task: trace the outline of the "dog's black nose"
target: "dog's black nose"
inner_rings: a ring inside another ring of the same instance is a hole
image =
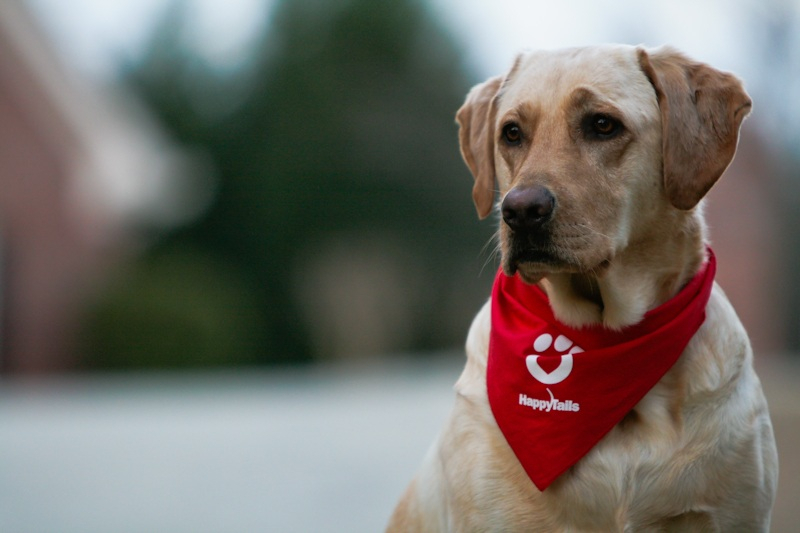
[[[555,207],[555,198],[547,188],[538,185],[529,187],[515,187],[510,190],[503,199],[501,209],[503,220],[513,231],[536,231],[547,221],[551,218]]]

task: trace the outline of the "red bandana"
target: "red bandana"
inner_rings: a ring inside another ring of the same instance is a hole
[[[499,271],[492,292],[492,323],[487,370],[487,386],[490,405],[499,427],[529,477],[540,490],[544,490],[559,476],[578,461],[635,406],[675,363],[694,334],[703,323],[716,269],[715,257],[709,248],[706,265],[674,298],[646,314],[641,322],[618,332],[597,326],[575,329],[562,324],[554,317],[545,293],[537,287],[525,284],[517,276],[509,277]]]

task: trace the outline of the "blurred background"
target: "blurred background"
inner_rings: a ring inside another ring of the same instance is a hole
[[[695,58],[740,75],[754,101],[734,163],[709,196],[707,214],[722,283],[751,336],[773,412],[784,464],[775,531],[794,531],[798,498],[800,398],[793,381],[800,375],[800,202],[800,3],[794,0],[638,2],[422,0],[0,0],[0,531],[379,531],[448,410],[469,322],[487,296],[495,269],[492,221],[478,222],[471,201],[471,177],[459,155],[454,115],[471,85],[507,70],[519,50],[615,42],[676,46]]]

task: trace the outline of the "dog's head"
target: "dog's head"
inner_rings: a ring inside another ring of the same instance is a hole
[[[737,145],[739,126],[752,105],[737,78],[691,60],[668,47],[652,52],[622,45],[521,54],[505,76],[493,78],[473,88],[457,115],[462,155],[476,179],[472,195],[481,219],[491,213],[497,188],[500,194],[499,210],[502,217],[499,235],[503,269],[510,275],[517,271],[527,282],[534,282],[551,272],[601,272],[621,250],[647,233],[651,225],[662,223],[669,213],[692,211],[730,163]]]

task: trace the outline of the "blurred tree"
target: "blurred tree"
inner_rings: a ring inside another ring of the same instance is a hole
[[[470,199],[470,179],[458,153],[454,115],[469,85],[456,45],[418,0],[283,0],[278,3],[249,61],[237,72],[220,72],[207,65],[188,43],[187,3],[176,2],[153,35],[148,53],[126,73],[126,80],[154,110],[168,130],[184,145],[203,150],[212,162],[218,181],[215,202],[199,221],[161,237],[132,270],[123,275],[98,306],[88,326],[88,366],[99,366],[162,365],[257,362],[268,363],[311,360],[320,349],[311,341],[310,321],[296,288],[309,273],[327,270],[329,244],[365,235],[368,241],[411,250],[412,266],[385,283],[418,277],[422,294],[405,302],[409,334],[384,349],[433,349],[461,344],[469,319],[487,293],[491,267],[479,282],[481,246],[489,239],[491,228],[477,223]],[[454,315],[460,327],[449,327],[436,317]],[[466,270],[469,283],[458,285]],[[353,302],[341,301],[342,313]]]

